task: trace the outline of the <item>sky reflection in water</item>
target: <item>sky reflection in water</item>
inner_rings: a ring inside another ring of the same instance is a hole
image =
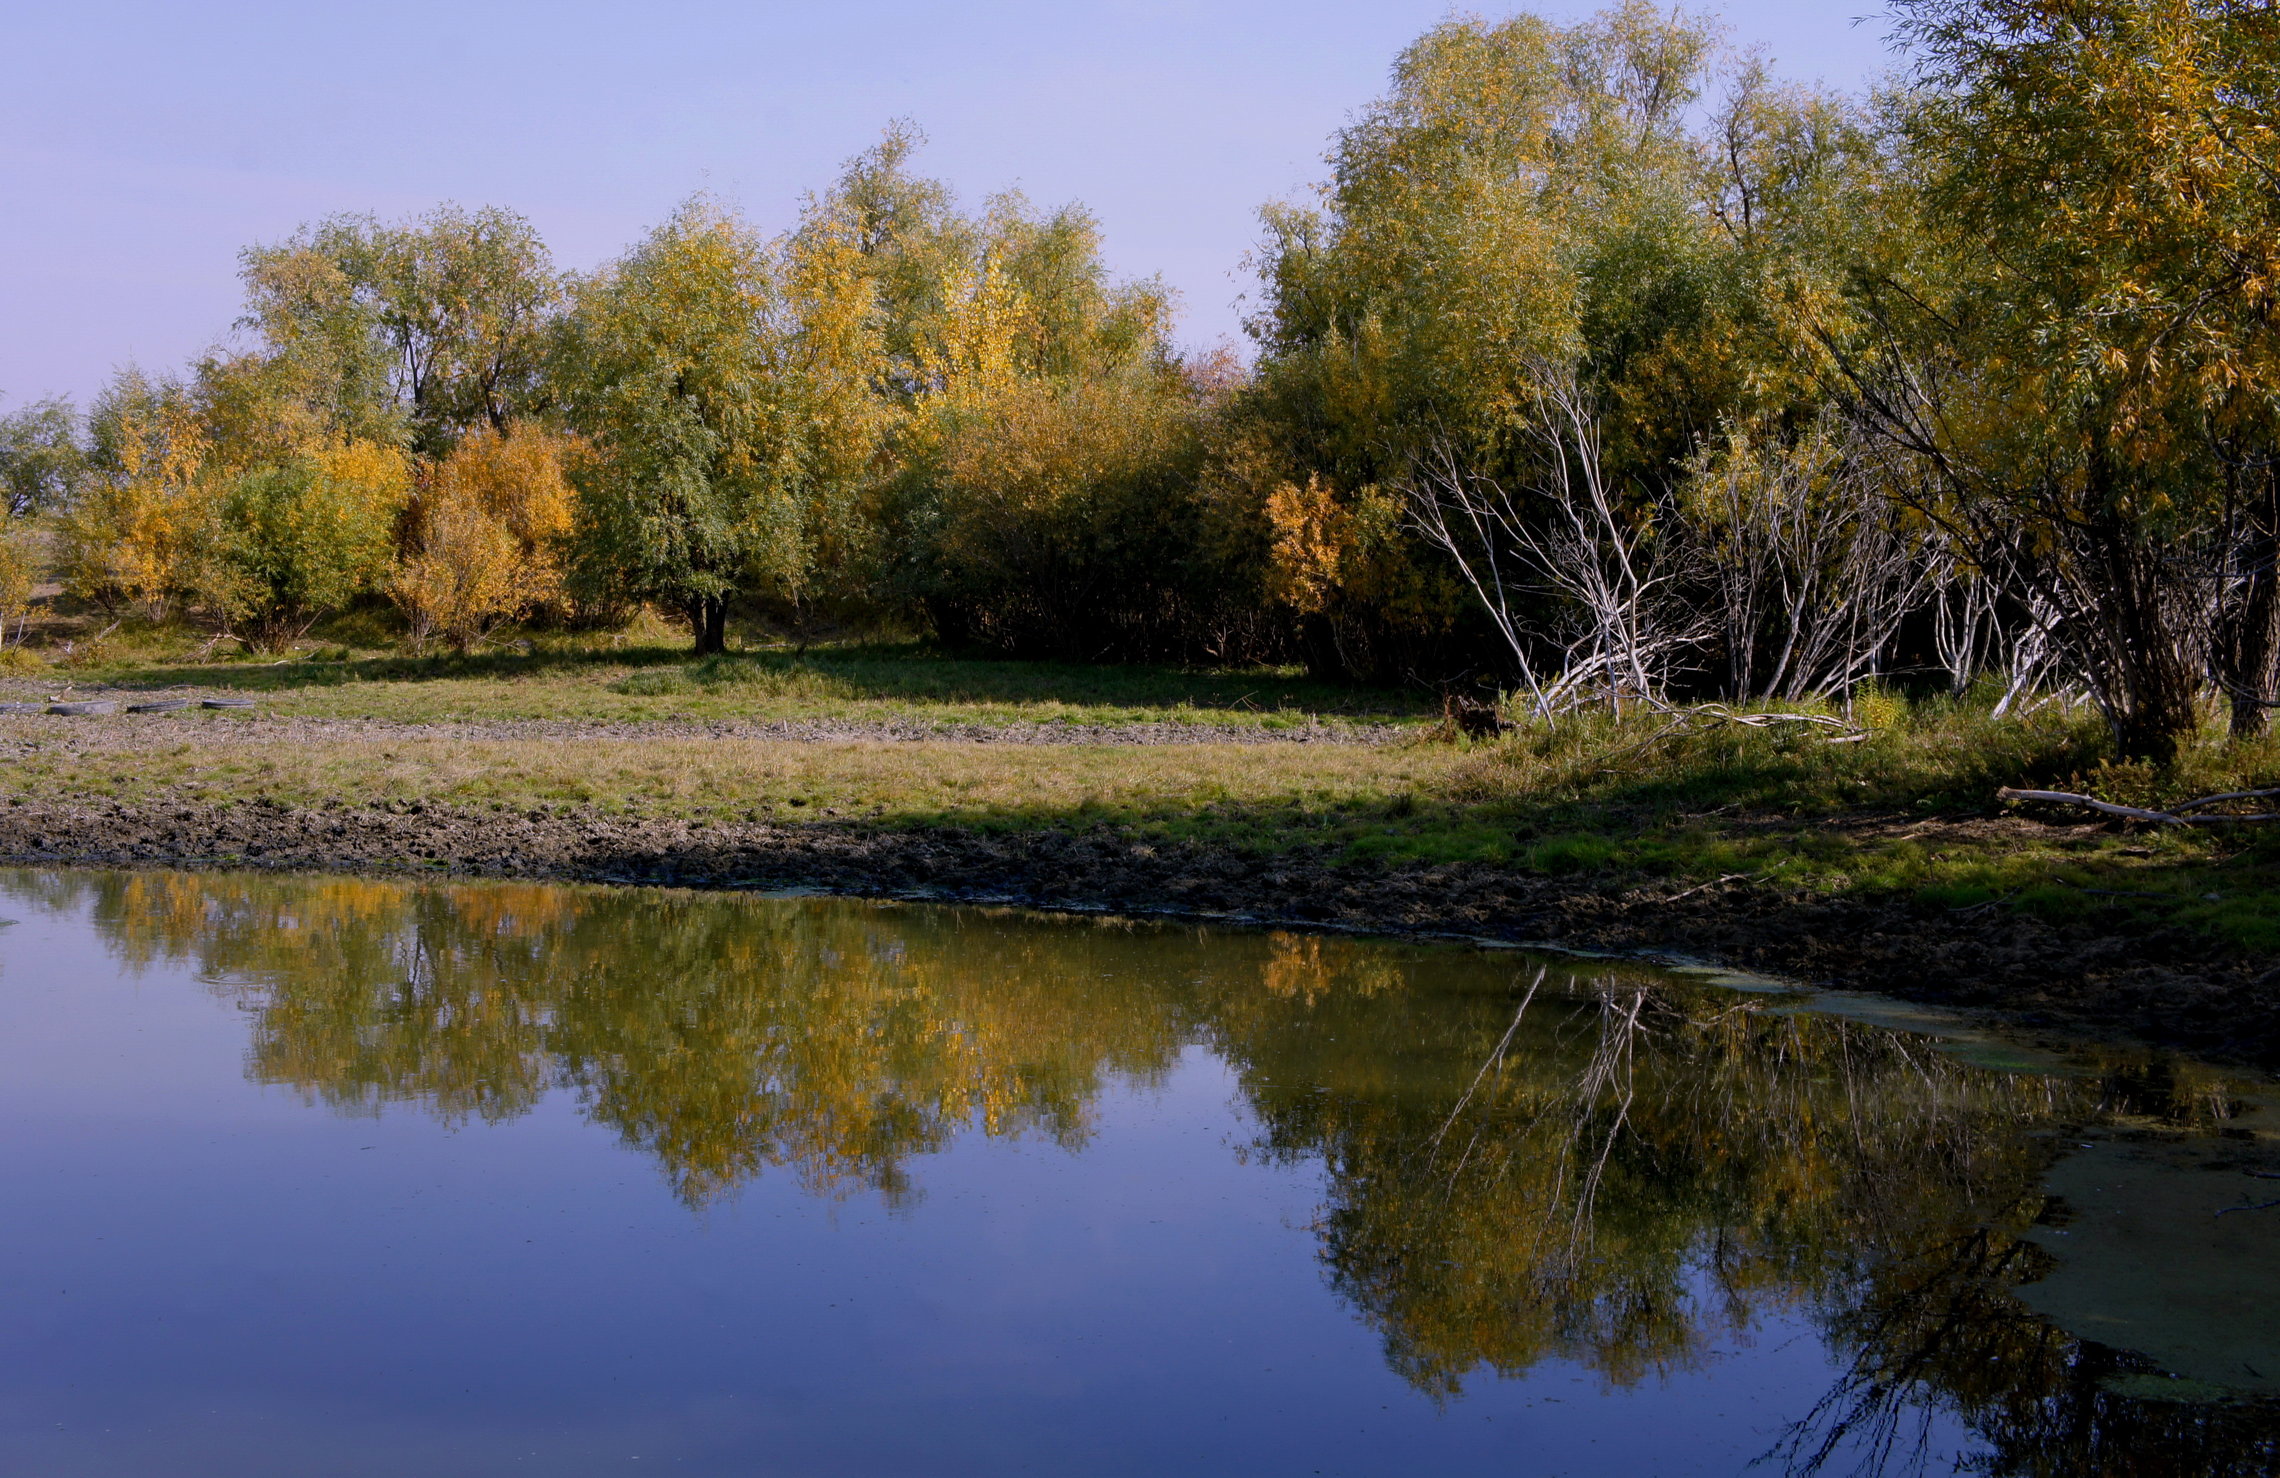
[[[745,1474],[1723,1474],[1754,1471],[2266,1472],[2277,1451],[2267,1408],[2142,1399],[2146,1361],[2066,1338],[2006,1291],[2048,1266],[2027,1232],[2058,1127],[2111,1112],[2222,1113],[2221,1085],[1995,1073],[1862,1023],[1791,1015],[1647,969],[1421,947],[862,904],[541,887],[147,874],[12,873],[0,963],[0,1470],[56,1475]]]

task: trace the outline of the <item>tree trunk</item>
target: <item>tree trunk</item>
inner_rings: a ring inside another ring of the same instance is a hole
[[[2207,674],[2208,612],[2198,610],[2154,533],[2124,507],[2113,467],[2102,445],[2096,445],[2088,464],[2087,506],[2093,511],[2079,528],[2087,582],[2078,638],[2086,638],[2089,676],[2123,757],[2168,763],[2197,726],[2196,698]]]
[[[2271,705],[2280,695],[2280,471],[2268,466],[2246,512],[2240,570],[2246,585],[2227,635],[2226,675],[2231,691],[2231,734],[2237,739],[2255,738],[2265,732]]]
[[[686,611],[692,627],[694,654],[701,657],[726,653],[725,628],[726,600],[720,595],[692,598],[687,604]]]

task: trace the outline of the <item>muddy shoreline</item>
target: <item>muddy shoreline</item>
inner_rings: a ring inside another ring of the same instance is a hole
[[[833,822],[707,824],[559,809],[492,811],[410,803],[297,807],[265,802],[209,803],[183,797],[143,802],[26,798],[0,809],[0,861],[12,865],[228,868],[535,879],[755,890],[801,888],[851,895],[988,903],[1402,935],[1447,935],[1673,957],[1987,1014],[2013,1027],[2126,1037],[2268,1069],[2280,1067],[2280,960],[2226,954],[2203,937],[2157,928],[2119,936],[1993,910],[1948,910],[1899,899],[1828,899],[1740,881],[1691,887],[1661,880],[1539,877],[1481,864],[1338,866],[1300,852],[1261,859],[1205,846],[1148,844],[1110,830],[989,833],[953,828],[885,829]]]

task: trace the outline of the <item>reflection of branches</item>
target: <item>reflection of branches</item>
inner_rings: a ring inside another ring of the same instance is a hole
[[[1977,1228],[1932,1248],[1910,1268],[1889,1270],[1874,1283],[1878,1307],[1852,1335],[1858,1352],[1852,1367],[1762,1460],[1781,1459],[1790,1474],[1820,1474],[1842,1450],[1857,1453],[1859,1473],[1889,1473],[1910,1417],[1915,1418],[1915,1439],[1901,1472],[1924,1472],[1936,1406],[1926,1401],[1928,1381],[1939,1361],[1953,1358],[1960,1341],[1987,1344],[1989,1316],[2011,1314],[2005,1332],[2033,1338],[2048,1331],[1997,1292],[2027,1244]]]
[[[1529,1005],[1546,978],[1547,968],[1540,966],[1501,1038],[1475,1074],[1465,1092],[1428,1143],[1436,1150],[1449,1130],[1473,1099],[1481,1084],[1492,1068],[1501,1066],[1505,1052],[1523,1020]]]
[[[1615,1115],[1605,1132],[1572,1212],[1571,1255],[1579,1255],[1590,1242],[1593,1211],[1609,1158],[1625,1130],[1636,1095],[1635,1043],[1640,1032],[1640,1019],[1650,993],[1646,987],[1634,987],[1627,1014],[1612,1002],[1611,988],[1604,983],[1598,988],[1601,1002],[1598,1042],[1577,1091],[1579,1137],[1586,1128],[1594,1105],[1611,1090],[1620,1091]]]

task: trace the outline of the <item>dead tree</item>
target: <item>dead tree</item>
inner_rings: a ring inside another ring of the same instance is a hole
[[[1540,375],[1529,439],[1526,484],[1517,487],[1474,470],[1453,437],[1437,436],[1413,462],[1404,488],[1413,527],[1448,556],[1511,651],[1538,716],[1549,716],[1600,696],[1619,712],[1628,704],[1659,706],[1667,672],[1678,655],[1701,644],[1702,622],[1676,600],[1678,545],[1654,539],[1651,523],[1622,501],[1606,476],[1597,416],[1571,374]],[[1553,612],[1548,632],[1522,628],[1522,613],[1543,608],[1546,596]],[[1556,669],[1547,672],[1538,659],[1556,656]]]

